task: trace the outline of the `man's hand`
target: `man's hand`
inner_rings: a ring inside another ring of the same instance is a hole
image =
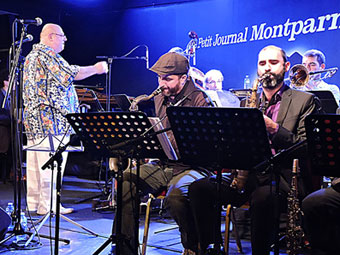
[[[271,134],[272,134],[276,133],[279,127],[279,125],[270,118],[265,115],[263,115],[267,131]]]
[[[245,185],[248,179],[248,171],[244,170],[236,170],[237,172],[237,176],[235,176],[230,186],[233,188],[237,189],[239,192],[243,192],[244,190]]]
[[[108,71],[108,67],[107,62],[103,61],[99,62],[97,62],[94,66],[96,70],[96,74],[100,74],[107,73]]]

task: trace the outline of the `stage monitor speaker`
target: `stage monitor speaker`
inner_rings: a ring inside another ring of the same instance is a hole
[[[11,218],[1,207],[0,210],[0,241],[3,240],[4,237],[7,232],[7,230],[11,222]]]

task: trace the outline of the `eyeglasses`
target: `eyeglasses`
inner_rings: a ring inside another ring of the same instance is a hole
[[[66,35],[62,34],[55,33],[51,33],[54,34],[63,38],[64,39],[66,39]]]

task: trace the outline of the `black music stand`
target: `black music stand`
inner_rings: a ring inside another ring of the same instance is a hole
[[[139,178],[139,159],[144,158],[167,158],[158,139],[149,133],[153,133],[151,124],[146,115],[142,112],[102,112],[100,113],[73,113],[66,116],[70,124],[88,149],[94,153],[107,157],[131,158],[134,157],[137,159],[137,175]],[[121,245],[123,241],[127,241],[121,232],[121,220],[122,210],[121,206],[122,200],[122,185],[123,169],[120,167],[115,177],[117,181],[116,232],[114,236],[114,226],[112,229],[112,233],[109,239],[100,247],[95,251],[94,255],[100,253],[109,243],[116,244],[116,254],[121,255]],[[138,241],[139,217],[139,209],[135,210],[135,235]],[[137,255],[139,243],[137,241],[134,247],[130,247],[133,252]],[[137,192],[136,199],[136,205],[139,205],[138,186],[139,188],[137,177],[136,188]]]
[[[319,115],[310,115],[306,117],[306,125],[307,145],[309,158],[311,162],[312,171],[315,175],[336,177],[340,177],[340,115],[332,114],[321,114]]]
[[[272,155],[262,113],[259,109],[245,108],[222,108],[194,107],[169,107],[167,110],[168,117],[180,152],[180,159],[185,163],[207,167],[211,167],[213,164],[220,168],[225,168],[249,170],[261,162],[269,159]]]
[[[312,90],[310,91],[306,91],[313,94],[319,98],[321,103],[322,109],[323,109],[325,113],[336,113],[337,107],[338,109],[338,104],[332,92],[331,91],[317,90]]]
[[[127,95],[125,94],[116,94],[111,96],[114,98],[116,103],[122,111],[129,111],[130,105],[131,107],[131,102]]]
[[[220,232],[220,215],[221,205],[220,196],[221,170],[225,168],[251,170],[260,163],[268,160],[272,155],[262,113],[258,109],[250,108],[219,108],[197,107],[168,107],[167,113],[178,147],[180,154],[180,160],[193,166],[199,166],[211,168],[217,171],[217,192],[218,192],[216,217],[217,217],[216,233]],[[220,251],[220,243],[215,243],[214,249]]]

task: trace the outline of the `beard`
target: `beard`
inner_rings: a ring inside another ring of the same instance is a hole
[[[259,78],[263,78],[262,83],[262,87],[265,88],[270,89],[274,89],[281,84],[284,80],[285,71],[283,69],[279,74],[275,74],[270,72],[266,73],[265,73]]]
[[[178,94],[180,90],[180,86],[178,85],[175,87],[163,87],[163,88],[162,92],[163,96],[169,97],[170,96],[174,96]]]

